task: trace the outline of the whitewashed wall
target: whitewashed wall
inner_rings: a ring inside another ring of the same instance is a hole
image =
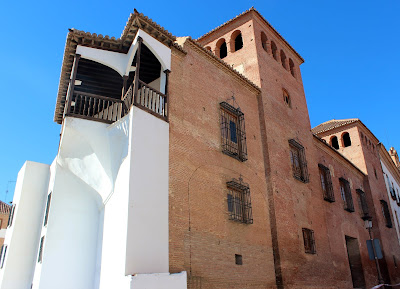
[[[21,169],[18,175],[13,202],[16,206],[14,211],[14,215],[12,225],[7,231],[5,238],[4,244],[8,246],[4,266],[0,271],[0,289],[23,289],[30,288],[33,277],[35,265],[37,261],[37,250],[39,243],[41,229],[49,181],[50,170],[48,165],[27,161]]]

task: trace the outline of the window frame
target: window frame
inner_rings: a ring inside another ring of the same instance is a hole
[[[308,183],[309,181],[309,177],[308,173],[307,164],[304,147],[294,139],[290,139],[289,142],[290,153],[290,157],[293,175],[294,178],[304,183]],[[296,158],[297,160],[299,162],[296,162]]]
[[[14,217],[15,207],[16,209],[16,204],[13,204],[10,211],[7,225],[7,228],[10,228],[12,226]]]
[[[392,221],[388,204],[385,200],[380,200],[381,205],[381,209],[384,220],[385,218],[386,227],[391,228],[393,227],[393,225]]]
[[[359,202],[361,210],[361,218],[364,220],[370,220],[371,218],[369,211],[369,209],[366,198],[366,195],[364,191],[360,189],[356,189],[356,192],[359,198]]]
[[[42,236],[40,240],[39,249],[37,262],[40,263],[42,263],[43,257],[43,250],[45,238],[45,236]]]
[[[46,227],[48,223],[48,219],[50,207],[51,200],[52,196],[52,192],[50,192],[47,197],[47,199],[45,215],[43,226]]]
[[[227,200],[229,219],[234,221],[239,222],[246,224],[253,224],[252,211],[252,207],[251,202],[249,185],[247,183],[243,183],[241,177],[239,180],[235,179],[230,180],[226,183],[228,191],[227,196]]]
[[[1,270],[4,266],[5,259],[7,251],[8,246],[9,245],[3,244],[1,248],[0,257],[0,268]]]
[[[304,246],[305,253],[310,254],[316,254],[316,247],[315,242],[314,231],[310,229],[306,228],[302,228],[302,230]]]
[[[329,168],[320,163],[318,164],[320,177],[322,191],[323,193],[324,200],[330,202],[335,202],[335,198],[334,194],[333,185]]]
[[[245,126],[244,113],[239,109],[241,108],[236,108],[226,102],[220,102],[220,118],[221,138],[222,152],[242,162],[246,161],[248,159],[247,150],[246,139]],[[234,138],[232,132],[232,124],[234,124]]]
[[[342,177],[340,178],[339,179],[339,184],[341,197],[344,203],[343,205],[345,210],[351,213],[354,212],[355,212],[353,200],[351,193],[350,182]]]

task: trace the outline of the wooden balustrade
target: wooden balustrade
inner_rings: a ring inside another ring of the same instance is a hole
[[[163,120],[168,121],[167,108],[167,96],[143,82],[139,80],[136,90],[134,81],[125,94],[122,99],[117,99],[94,94],[77,91],[73,92],[71,99],[68,100],[68,104],[65,116],[70,116],[104,122],[107,123],[112,123],[120,119],[128,113],[132,104],[146,111]]]

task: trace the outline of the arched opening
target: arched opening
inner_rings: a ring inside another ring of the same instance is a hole
[[[351,146],[351,141],[350,136],[348,132],[345,132],[342,136],[342,142],[344,147],[348,147]]]
[[[294,66],[295,66],[293,61],[290,57],[289,59],[289,65],[290,71],[293,77],[295,77],[295,72],[294,68],[295,70]]]
[[[209,46],[205,47],[206,50],[211,51],[211,47]]]
[[[286,90],[284,88],[283,91],[283,97],[285,104],[289,107],[291,107],[291,101],[290,96]]]
[[[83,58],[81,58],[78,65],[74,90],[81,93],[88,93],[103,96],[119,99],[121,98],[122,89],[123,81],[121,76],[118,72],[107,66],[97,62]]]
[[[278,60],[277,49],[277,47],[274,41],[271,41],[271,47],[273,58],[276,60]]]
[[[225,40],[223,38],[219,40],[216,45],[216,52],[218,57],[222,59],[226,57],[227,55],[227,46]]]
[[[337,150],[339,149],[339,145],[338,138],[335,136],[334,135],[331,139],[331,146]]]
[[[243,48],[243,41],[241,32],[238,30],[237,30],[232,33],[231,38],[230,44],[231,52],[234,52]]]
[[[287,69],[286,62],[286,56],[283,50],[281,50],[280,53],[281,63],[284,68]]]
[[[261,32],[261,41],[263,49],[267,52],[268,52],[268,39],[265,33],[263,32]]]

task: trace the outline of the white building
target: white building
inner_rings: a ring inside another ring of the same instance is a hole
[[[61,113],[62,119],[56,119],[63,126],[58,154],[51,166],[27,161],[19,173],[15,190],[12,223],[5,237],[5,249],[1,257],[0,289],[47,289],[166,288],[186,288],[186,273],[169,274],[168,221],[169,124],[167,120],[166,88],[168,73],[171,68],[171,46],[175,40],[173,36],[147,18],[135,11],[129,19],[123,35],[117,40],[104,36],[101,49],[95,42],[89,45],[85,41],[92,36],[76,30],[70,30],[67,39],[56,111]],[[122,83],[102,84],[102,78],[112,79],[118,73]],[[121,93],[115,97],[105,97],[96,91],[101,87],[109,92],[108,96]],[[149,35],[157,29],[156,37]],[[94,69],[99,75],[91,74]]]
[[[387,226],[393,226],[396,230],[398,239],[400,245],[400,224],[399,220],[400,216],[400,174],[399,167],[395,164],[398,163],[399,158],[396,152],[393,147],[390,150],[390,154],[381,143],[379,152],[380,156],[383,173],[383,178],[384,176],[388,197],[390,203],[388,206],[390,209],[392,217],[392,224],[387,224]]]

